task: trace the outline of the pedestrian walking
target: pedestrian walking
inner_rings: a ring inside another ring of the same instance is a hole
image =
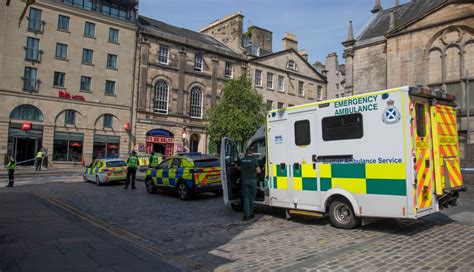
[[[38,153],[37,151],[36,160],[36,167],[35,171],[41,171],[42,163],[43,165],[43,160],[45,155],[42,149],[39,149]]]
[[[237,169],[241,171],[241,175],[240,175],[243,200],[244,215],[243,220],[246,221],[250,219],[254,218],[254,200],[256,196],[257,192],[257,175],[260,174],[261,170],[259,166],[257,158],[252,154],[252,150],[249,148],[246,149],[245,156],[238,162]]]
[[[8,170],[8,176],[9,182],[7,186],[5,187],[13,187],[14,183],[14,174],[16,167],[17,162],[13,156],[10,156],[9,161],[9,162],[6,166],[6,167]]]
[[[127,165],[128,167],[127,172],[127,176],[126,183],[124,189],[127,189],[131,181],[131,185],[132,189],[136,189],[135,185],[136,173],[139,163],[139,161],[135,151],[132,151],[132,152],[127,161]]]
[[[149,168],[156,168],[154,167],[158,166],[159,162],[159,157],[158,153],[154,151],[150,157],[149,162]]]

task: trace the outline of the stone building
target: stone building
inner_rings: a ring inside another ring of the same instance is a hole
[[[141,16],[138,20],[139,29],[138,38],[136,83],[137,97],[136,120],[134,121],[135,149],[142,153],[149,153],[155,150],[167,156],[184,150],[207,153],[208,149],[209,137],[205,130],[204,114],[220,97],[223,86],[227,80],[240,77],[247,69],[245,56],[209,35],[173,26],[157,20]]]
[[[318,61],[313,64],[317,71],[324,75],[327,79],[327,94],[326,99],[333,99],[343,97],[352,94],[350,93],[346,93],[345,86],[345,64],[338,64],[338,58],[337,53],[333,52],[328,54],[325,64]]]
[[[248,60],[248,72],[252,79],[254,86],[262,95],[267,104],[273,108],[280,108],[308,103],[326,99],[326,79],[312,66],[308,62],[308,55],[306,50],[298,50],[298,43],[295,35],[286,32],[282,40],[282,50],[273,53],[273,36],[272,32],[263,28],[255,26],[250,26],[244,34],[243,20],[244,16],[238,13],[220,19],[201,29],[201,32],[212,36],[224,43],[237,52],[245,55]]]
[[[396,0],[394,6],[384,10],[380,4],[380,0],[376,0],[372,10],[373,16],[368,24],[358,37],[354,37],[350,23],[347,40],[343,43],[346,68],[346,92],[356,94],[406,85],[423,85],[443,89],[452,94],[456,95],[459,109],[459,125],[461,140],[466,140],[468,133],[474,127],[472,123],[469,130],[466,115],[466,109],[474,107],[474,3],[470,0],[414,0],[401,5]]]
[[[135,41],[135,23],[138,1],[116,1],[40,0],[30,7],[22,24],[18,28],[18,18],[26,4],[21,1],[11,1],[10,7],[0,7],[0,108],[0,156],[4,157],[8,153],[14,155],[19,162],[34,158],[37,150],[42,147],[48,155],[48,164],[57,167],[65,167],[83,163],[89,163],[95,156],[119,156],[127,154],[131,148],[127,128],[130,124],[132,115],[131,107],[133,84]]]

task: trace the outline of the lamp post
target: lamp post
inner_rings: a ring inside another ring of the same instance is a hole
[[[182,132],[183,149],[182,151],[185,152],[187,152],[186,143],[187,145],[187,128],[185,127],[183,127]]]

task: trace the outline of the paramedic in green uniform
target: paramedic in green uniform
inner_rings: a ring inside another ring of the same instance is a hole
[[[132,151],[131,155],[130,156],[127,161],[127,167],[128,165],[127,172],[127,177],[124,189],[127,189],[131,181],[131,185],[132,189],[136,189],[135,184],[136,172],[139,165],[139,161],[135,151]]]
[[[258,162],[257,158],[252,154],[252,150],[249,148],[247,148],[245,155],[238,163],[237,167],[241,172],[241,185],[243,198],[243,202],[244,216],[243,220],[247,221],[248,220],[254,218],[253,209],[254,211],[254,198],[256,197],[257,189],[257,175],[261,172]]]

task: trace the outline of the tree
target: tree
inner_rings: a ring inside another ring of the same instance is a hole
[[[216,145],[220,140],[224,136],[231,138],[236,141],[241,150],[255,132],[265,121],[265,116],[266,106],[263,102],[262,96],[252,87],[251,79],[244,75],[238,79],[226,82],[220,99],[217,104],[208,110],[207,115],[208,122],[207,129],[211,137],[211,146]]]

